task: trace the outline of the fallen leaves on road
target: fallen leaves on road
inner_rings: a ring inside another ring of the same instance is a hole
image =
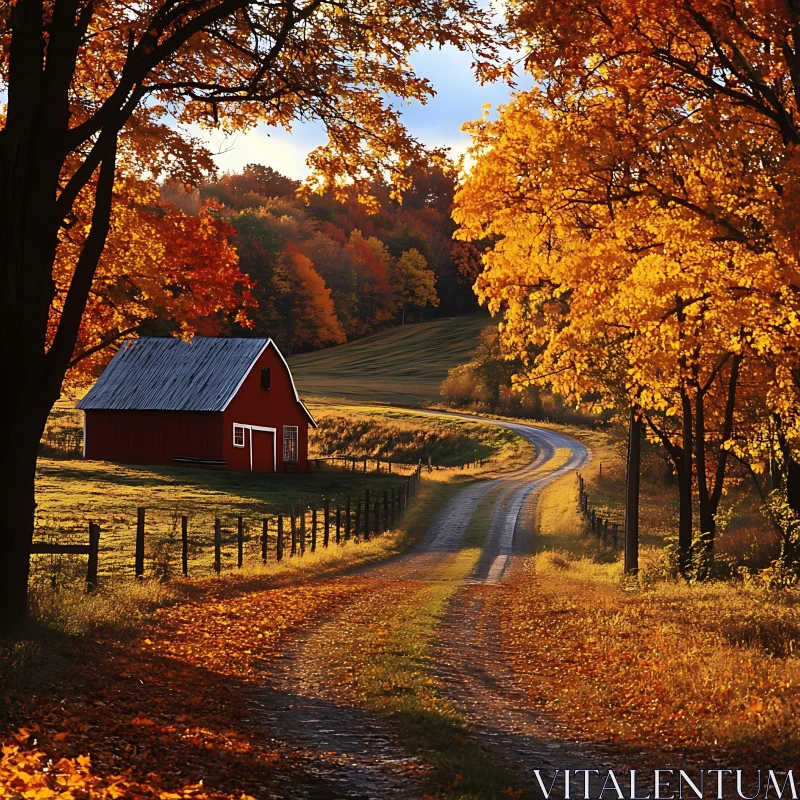
[[[266,738],[253,703],[265,672],[278,657],[288,636],[325,614],[350,595],[364,589],[357,581],[340,580],[233,595],[221,587],[200,601],[159,610],[153,629],[131,642],[85,641],[71,643],[71,662],[80,665],[75,674],[33,696],[22,711],[27,721],[22,728],[4,735],[0,765],[0,796],[17,796],[33,800],[49,798],[197,798],[246,798],[264,793],[283,759],[291,755],[279,740]]]

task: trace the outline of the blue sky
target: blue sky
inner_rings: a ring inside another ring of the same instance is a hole
[[[412,59],[414,69],[429,79],[437,93],[425,106],[417,103],[403,108],[403,118],[409,130],[428,146],[448,146],[455,157],[466,149],[470,138],[459,129],[463,122],[481,117],[483,104],[491,103],[493,109],[508,100],[511,89],[503,82],[479,86],[470,68],[471,56],[449,46],[439,50],[418,51]],[[209,143],[216,156],[218,167],[224,171],[238,171],[247,163],[263,163],[291,177],[301,179],[307,177],[306,154],[325,141],[324,130],[318,123],[296,124],[291,133],[278,129],[262,126],[247,133],[226,138],[216,132],[208,135]]]

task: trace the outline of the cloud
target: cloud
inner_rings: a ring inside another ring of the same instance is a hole
[[[510,86],[500,82],[481,86],[475,78],[471,66],[472,56],[449,45],[437,50],[422,49],[413,55],[412,64],[415,71],[429,79],[436,93],[426,104],[414,103],[401,107],[403,120],[410,132],[430,147],[449,147],[454,158],[463,154],[469,143],[469,136],[459,130],[463,122],[481,117],[483,104],[490,103],[494,110],[510,98]],[[296,123],[291,132],[262,126],[227,138],[218,133],[203,134],[213,152],[217,152],[216,163],[222,171],[239,171],[248,163],[261,163],[291,177],[301,180],[309,175],[305,160],[309,152],[326,141],[325,131],[320,122]]]
[[[249,131],[237,133],[229,136],[213,132],[204,136],[212,152],[216,153],[215,160],[221,171],[231,172],[240,171],[247,163],[257,163],[270,166],[287,176],[297,179],[304,179],[309,174],[305,161],[309,152],[326,141],[324,129],[317,123],[297,123],[291,132],[276,128],[261,125]]]

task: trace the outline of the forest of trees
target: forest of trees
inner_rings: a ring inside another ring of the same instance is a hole
[[[273,337],[286,353],[317,349],[368,335],[387,327],[437,312],[452,316],[474,310],[477,305],[468,276],[463,276],[458,268],[459,253],[451,254],[454,225],[450,216],[455,185],[455,171],[432,167],[414,172],[412,186],[400,202],[391,198],[387,187],[377,184],[373,186],[377,207],[366,208],[352,192],[342,203],[330,194],[310,196],[308,203],[296,196],[301,184],[268,167],[251,163],[240,173],[225,175],[187,192],[182,185],[166,184],[161,193],[161,202],[194,219],[207,214],[231,227],[227,236],[237,255],[242,278],[244,315],[238,317],[225,308],[217,316],[218,331],[230,335],[264,335]],[[146,330],[167,332],[175,325],[167,318],[155,317],[146,324]]]

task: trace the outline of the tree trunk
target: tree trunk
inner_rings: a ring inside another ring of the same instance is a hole
[[[786,473],[786,487],[787,503],[794,513],[800,516],[800,464],[794,458],[791,453],[791,448],[787,445],[784,449],[784,457]]]
[[[47,415],[42,399],[35,397],[36,391],[27,390],[25,386],[15,385],[15,391],[4,393],[11,396],[2,403],[2,409],[13,422],[8,428],[0,453],[0,472],[5,477],[0,484],[0,633],[7,633],[19,627],[25,620],[27,614],[30,547],[34,528],[35,500],[35,477],[38,448]],[[31,354],[31,361],[35,362],[35,357]]]
[[[692,455],[693,425],[691,403],[687,394],[683,391],[683,399],[682,444],[678,465],[679,511],[678,550],[679,570],[683,576],[687,576],[690,568],[693,531]]]
[[[713,548],[713,543],[716,532],[716,528],[714,516],[716,512],[716,505],[712,500],[708,487],[708,482],[706,458],[706,435],[704,413],[704,397],[699,391],[695,399],[695,425],[696,469],[698,489],[700,534],[707,538],[709,549]]]
[[[35,454],[25,454],[24,460],[17,453],[10,459],[4,458],[3,471],[7,478],[3,481],[0,499],[0,506],[3,510],[3,520],[0,526],[0,634],[11,632],[25,621],[27,610],[30,547],[32,539],[35,504],[34,500]]]
[[[44,45],[41,2],[20,2],[14,8],[6,125],[0,133],[0,362],[8,384],[0,395],[0,415],[7,428],[0,444],[0,468],[4,477],[0,491],[0,630],[11,630],[24,620],[27,612],[28,565],[35,509],[35,471],[39,443],[50,409],[59,396],[97,264],[105,242],[110,217],[116,149],[116,130],[97,139],[103,141],[91,227],[79,256],[70,286],[65,296],[57,330],[48,350],[48,320],[55,289],[53,274],[60,226],[66,211],[58,209],[59,177],[64,161],[64,143],[69,121],[68,91],[73,63],[68,60],[64,70],[52,69],[53,81],[44,80],[43,59]],[[48,49],[48,66],[65,43],[52,32]]]
[[[796,515],[800,516],[800,463],[794,458],[791,447],[785,435],[785,427],[782,420],[777,414],[773,416],[774,431],[781,454],[783,463],[783,476],[781,476],[777,464],[774,465],[774,474],[772,478],[773,490],[785,485],[786,501],[790,508]],[[775,462],[774,455],[771,459],[771,466]]]
[[[785,436],[782,421],[776,417],[776,428],[778,443],[781,451],[783,463],[783,482],[779,474],[775,476],[776,488],[782,485],[785,487],[786,502],[796,518],[800,517],[800,465],[794,458],[791,447]],[[782,542],[781,547],[780,560],[787,569],[791,569],[796,566],[798,558],[798,547],[791,527],[779,526],[781,530]]]
[[[734,416],[738,381],[742,356],[736,354],[732,360],[728,383],[725,409],[713,485],[709,489],[706,448],[705,410],[704,406],[705,390],[698,392],[695,402],[696,454],[696,469],[698,484],[700,532],[706,543],[708,558],[712,556],[716,534],[716,515],[722,495],[729,451],[723,446],[733,436]]]
[[[638,572],[640,475],[642,421],[638,418],[633,407],[630,412],[629,425],[627,468],[626,477],[625,545],[624,560],[624,570],[626,574],[634,574]]]

